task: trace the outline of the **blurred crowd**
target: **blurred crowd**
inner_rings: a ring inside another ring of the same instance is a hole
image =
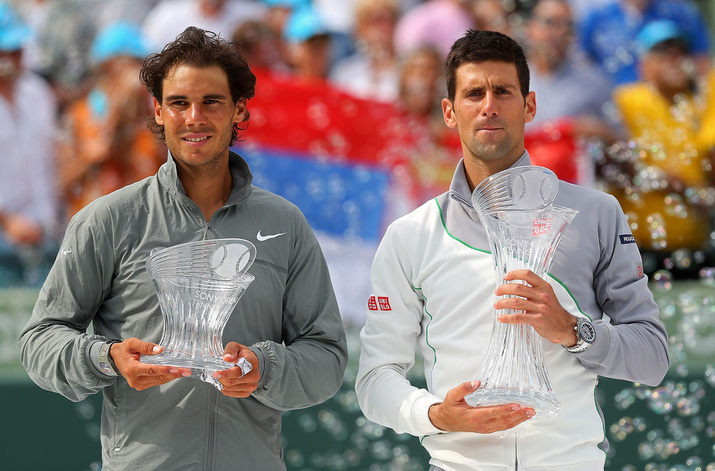
[[[7,0],[0,2],[0,146],[5,164],[0,176],[0,286],[39,286],[53,261],[66,223],[78,210],[97,197],[155,173],[168,154],[146,127],[153,110],[152,99],[137,81],[143,58],[159,50],[190,24],[213,31],[240,44],[261,81],[289,79],[292,85],[340,90],[362,101],[394,107],[410,137],[402,151],[408,170],[392,176],[410,175],[410,197],[400,213],[445,190],[461,153],[459,137],[442,123],[441,99],[446,96],[441,67],[450,45],[469,28],[497,30],[516,38],[526,50],[531,70],[531,89],[536,92],[537,118],[527,125],[526,145],[534,164],[550,167],[561,179],[606,190],[620,200],[644,259],[647,274],[666,269],[678,276],[696,277],[700,268],[714,265],[715,150],[715,100],[712,39],[704,3],[688,0],[176,0]],[[384,126],[378,121],[360,126]]]

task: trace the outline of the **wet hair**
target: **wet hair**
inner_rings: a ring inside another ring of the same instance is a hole
[[[144,61],[140,74],[140,81],[160,104],[162,103],[163,82],[169,72],[176,66],[183,65],[201,68],[218,66],[226,72],[232,100],[236,103],[253,97],[255,92],[256,77],[250,69],[242,48],[239,44],[227,41],[212,32],[193,27],[187,27],[176,39],[165,46],[161,52],[150,54]],[[250,115],[247,109],[242,124],[236,124],[232,132],[231,145],[239,140],[239,133],[247,128]],[[164,126],[158,124],[152,116],[149,122],[149,128],[159,140],[165,141]]]
[[[530,81],[530,73],[523,48],[512,38],[500,32],[470,29],[459,39],[453,45],[447,57],[445,64],[445,80],[447,87],[448,98],[454,102],[456,91],[456,76],[458,68],[465,63],[492,61],[511,63],[515,64],[522,95],[526,97],[529,93]]]

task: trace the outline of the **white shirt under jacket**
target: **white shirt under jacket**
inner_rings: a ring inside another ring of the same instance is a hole
[[[430,463],[448,471],[506,471],[582,471],[603,470],[607,445],[602,417],[594,395],[599,375],[655,385],[662,380],[669,366],[666,331],[658,319],[659,312],[642,273],[641,257],[616,198],[598,191],[561,182],[555,204],[580,211],[562,235],[548,278],[564,308],[574,315],[590,317],[598,333],[595,344],[585,352],[573,355],[560,346],[543,341],[546,364],[553,388],[561,403],[561,410],[554,418],[527,422],[509,431],[487,434],[440,431],[428,419],[428,407],[442,401],[448,391],[463,382],[475,380],[480,371],[492,331],[495,276],[487,235],[471,205],[471,194],[460,161],[449,191],[390,224],[377,251],[371,273],[373,296],[368,304],[367,321],[361,333],[361,354],[356,386],[360,405],[367,418],[397,431],[423,437],[422,443],[431,455]],[[426,390],[413,386],[405,375],[415,363],[417,351],[423,357]],[[530,164],[527,152],[514,166]]]

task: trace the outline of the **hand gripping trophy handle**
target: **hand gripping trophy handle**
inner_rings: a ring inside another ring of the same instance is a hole
[[[556,247],[565,227],[577,214],[576,210],[554,206],[553,201],[558,191],[558,180],[553,172],[543,167],[525,166],[511,168],[488,177],[476,187],[472,195],[472,203],[487,233],[494,263],[497,286],[506,283],[503,278],[506,273],[518,269],[529,269],[544,279],[553,259]],[[552,388],[544,360],[543,340],[530,325],[515,325],[498,322],[495,316],[508,313],[512,310],[495,310],[492,334],[484,363],[477,378],[482,386],[464,399],[472,406],[484,406],[509,403],[517,403],[534,408],[536,414],[533,420],[551,417],[559,410],[560,404]]]
[[[222,390],[222,385],[212,376],[213,372],[230,368],[235,365],[223,360],[223,330],[238,302],[254,278],[248,271],[255,259],[256,249],[251,242],[241,239],[213,239],[186,243],[166,248],[153,249],[146,265],[156,289],[163,318],[164,328],[160,343],[164,350],[159,355],[144,355],[141,361],[145,363],[191,368],[201,379]],[[236,364],[246,375],[251,369],[251,363],[242,357]]]

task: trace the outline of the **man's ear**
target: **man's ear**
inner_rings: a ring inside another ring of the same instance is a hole
[[[536,106],[536,101],[535,92],[531,91],[525,98],[525,112],[524,117],[525,123],[529,123],[534,119],[536,112],[537,107]]]
[[[443,117],[446,124],[449,128],[455,128],[457,126],[453,108],[453,102],[447,98],[442,99],[442,105]]]
[[[234,123],[240,123],[245,121],[246,115],[247,104],[245,99],[238,102],[237,101],[234,116]]]
[[[152,97],[154,105],[154,116],[155,120],[158,125],[164,125],[163,120],[161,117],[161,110],[162,106],[161,105],[155,97]]]

